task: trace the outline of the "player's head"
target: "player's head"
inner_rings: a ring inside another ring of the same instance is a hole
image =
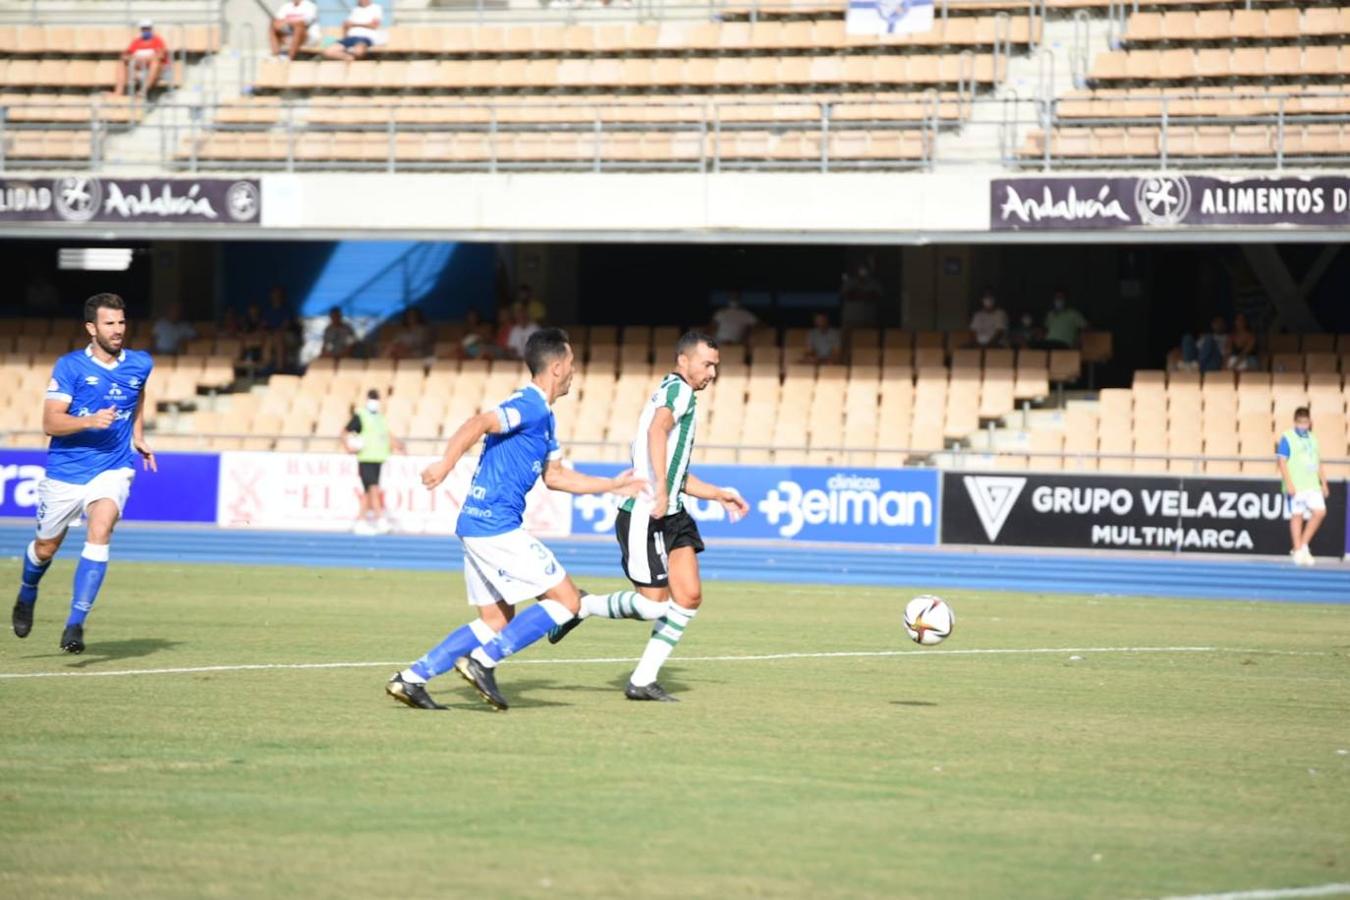
[[[530,335],[525,345],[524,360],[533,379],[551,393],[552,398],[564,396],[570,388],[574,369],[574,357],[567,333],[562,329],[553,327],[539,329]]]
[[[676,372],[696,391],[701,391],[715,380],[720,359],[718,343],[714,337],[700,331],[688,331],[676,343]]]
[[[86,330],[91,339],[106,353],[115,356],[123,349],[126,329],[125,308],[124,301],[120,296],[110,293],[100,293],[90,297],[84,304],[84,318]]]
[[[1312,422],[1309,408],[1305,406],[1296,408],[1294,412],[1294,424],[1296,429],[1300,431],[1306,431],[1310,430],[1312,426]]]

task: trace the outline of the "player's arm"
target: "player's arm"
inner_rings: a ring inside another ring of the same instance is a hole
[[[153,450],[146,441],[144,435],[144,409],[146,397],[143,389],[137,397],[137,404],[132,423],[132,446],[142,458],[143,468],[149,471],[157,472],[157,462]]]
[[[654,480],[652,487],[652,503],[651,518],[658,519],[664,516],[668,505],[667,476],[668,461],[666,455],[669,436],[675,425],[674,413],[669,407],[661,406],[654,414],[647,432],[648,454]]]
[[[625,496],[635,496],[645,488],[646,482],[638,476],[630,469],[610,478],[588,475],[566,467],[557,459],[550,459],[544,471],[543,476],[544,483],[549,489],[574,494],[596,494],[613,493]]]
[[[1277,447],[1277,463],[1282,482],[1282,487],[1285,493],[1291,495],[1294,493],[1289,471],[1288,466],[1289,448],[1286,438],[1281,438],[1279,445]]]
[[[359,439],[362,429],[360,417],[354,413],[338,438],[339,447],[346,452],[357,453],[360,445]],[[352,440],[351,435],[357,435],[357,440]]]
[[[43,418],[43,430],[48,436],[55,437],[66,436],[89,430],[104,430],[110,427],[115,419],[115,408],[111,407],[100,410],[89,416],[72,416],[68,411],[70,403],[69,399],[53,399],[49,397],[44,401]]]
[[[442,483],[465,453],[474,446],[488,434],[500,433],[506,427],[498,410],[493,409],[476,415],[468,419],[454,432],[449,440],[442,459],[430,465],[422,474],[422,483],[429,489],[433,489]]]
[[[719,502],[732,516],[733,520],[746,516],[749,511],[749,505],[734,487],[714,485],[699,478],[692,473],[687,473],[683,492],[695,498]]]
[[[1330,493],[1330,484],[1324,463],[1319,460],[1319,477],[1322,490],[1324,497],[1329,497]]]

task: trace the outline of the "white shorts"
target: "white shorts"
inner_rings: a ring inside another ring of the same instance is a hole
[[[565,570],[545,545],[521,528],[504,534],[487,537],[461,537],[465,558],[465,577],[469,604],[477,606],[485,606],[503,602],[514,604],[539,597],[560,583],[566,576]]]
[[[1295,493],[1290,500],[1290,510],[1292,515],[1300,515],[1305,519],[1310,519],[1314,512],[1326,509],[1325,499],[1321,490],[1307,490]]]
[[[37,538],[49,540],[63,535],[72,523],[93,503],[99,500],[110,499],[116,503],[120,517],[127,501],[134,476],[134,469],[128,467],[105,471],[84,484],[76,484],[45,478],[38,484]]]

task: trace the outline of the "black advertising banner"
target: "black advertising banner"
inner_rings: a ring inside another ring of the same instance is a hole
[[[1350,227],[1350,177],[1220,179],[1212,177],[1167,174],[1139,177],[1029,177],[991,180],[991,231],[1016,231],[1184,228],[1195,226],[1304,227]]]
[[[1286,501],[1277,481],[1231,479],[945,472],[942,503],[942,543],[961,544],[1277,555],[1291,551]],[[1312,544],[1313,555],[1340,557],[1346,550],[1346,483],[1334,481],[1328,503],[1328,514]]]
[[[216,223],[230,225],[258,225],[261,217],[261,185],[258,179],[222,179],[102,178],[80,175],[33,179],[0,179],[0,222],[57,222],[61,223],[110,222]]]

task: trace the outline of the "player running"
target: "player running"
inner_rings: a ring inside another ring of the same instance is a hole
[[[12,613],[13,632],[21,639],[30,634],[39,584],[71,525],[83,512],[87,522],[86,541],[75,570],[71,608],[59,647],[75,655],[84,651],[84,625],[107,571],[111,535],[125,507],[135,473],[134,460],[138,453],[146,470],[157,471],[155,457],[143,434],[144,389],[154,364],[149,353],[124,349],[126,323],[124,302],[117,294],[103,293],[89,297],[84,306],[85,327],[92,341],[85,349],[68,353],[57,360],[45,397],[42,428],[51,438],[45,475],[39,485],[36,538],[28,546],[23,560],[22,581]]]
[[[665,605],[626,590],[603,596],[583,595],[549,549],[522,528],[526,495],[540,477],[550,489],[576,494],[614,493],[631,497],[647,484],[629,471],[611,479],[585,475],[563,466],[551,404],[569,391],[575,359],[564,330],[546,327],[529,336],[523,355],[533,380],[494,409],[469,418],[453,434],[442,459],[424,470],[422,482],[430,490],[441,484],[467,450],[486,436],[484,448],[457,522],[456,533],[463,545],[465,578],[469,603],[478,607],[480,618],[454,631],[419,660],[389,680],[385,691],[397,701],[420,709],[445,709],[426,692],[427,680],[455,668],[491,706],[504,710],[509,706],[495,684],[494,668],[500,660],[543,638],[554,627],[581,614],[583,596],[608,617],[653,620],[665,614]],[[514,616],[514,604],[537,597],[540,601]]]
[[[677,702],[655,679],[703,602],[697,554],[705,549],[696,523],[684,508],[683,495],[720,502],[734,521],[748,513],[748,504],[734,488],[713,486],[688,472],[695,439],[696,395],[714,381],[720,360],[717,340],[706,334],[690,331],[677,341],[675,370],[665,376],[642,410],[632,448],[633,471],[646,476],[652,486],[650,493],[625,500],[616,518],[616,531],[626,575],[645,599],[667,603],[666,615],[656,622],[649,641],[624,693],[629,700]],[[579,616],[551,631],[550,641],[556,643],[583,620]],[[588,609],[597,598],[587,598],[585,604]]]

